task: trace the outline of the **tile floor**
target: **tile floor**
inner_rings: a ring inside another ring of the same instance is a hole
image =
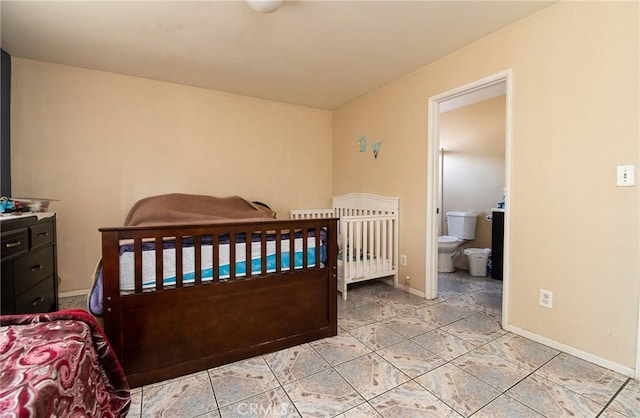
[[[550,417],[640,417],[640,383],[619,374],[502,330],[500,326],[502,283],[493,279],[471,277],[465,271],[441,275],[439,283],[440,299],[427,301],[378,282],[370,282],[350,287],[348,302],[338,301],[339,335],[266,355],[132,390],[132,403],[128,417],[312,417]],[[86,297],[61,298],[60,308],[86,307]]]

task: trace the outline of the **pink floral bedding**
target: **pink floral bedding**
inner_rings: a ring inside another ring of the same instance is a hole
[[[93,317],[84,310],[68,310],[45,314],[0,316],[0,417],[72,417],[124,417],[130,406],[130,394],[125,375],[109,343]]]

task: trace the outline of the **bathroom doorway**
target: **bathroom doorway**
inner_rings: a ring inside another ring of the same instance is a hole
[[[509,70],[429,98],[428,166],[427,175],[427,241],[425,293],[428,300],[438,296],[438,236],[446,233],[446,211],[469,211],[478,213],[476,237],[470,244],[474,247],[491,248],[491,220],[486,217],[494,215],[490,208],[496,208],[501,201],[504,187],[505,205],[509,207],[509,192],[511,125],[511,71]],[[479,112],[493,112],[495,118],[495,109],[490,110],[491,106],[501,108],[502,112],[494,123],[502,124],[503,138],[485,139],[493,134],[472,131],[462,124],[482,116],[473,114]],[[507,324],[508,300],[509,214],[508,210],[504,212],[505,224],[505,235],[503,259],[503,286],[502,313],[503,324]],[[457,268],[468,269],[465,256],[460,255],[455,263]]]

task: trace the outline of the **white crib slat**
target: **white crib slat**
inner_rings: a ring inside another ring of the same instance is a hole
[[[383,257],[381,252],[380,233],[380,227],[381,221],[379,218],[375,223],[375,230],[374,235],[376,238],[375,243],[375,247],[376,265],[378,271],[382,270],[384,264]]]
[[[368,240],[367,253],[367,257],[369,272],[374,271],[372,270],[377,270],[375,266],[377,262],[375,256],[374,246],[375,242],[375,236],[373,232],[374,228],[375,220],[370,220],[372,221],[368,221],[368,235],[369,239]]]
[[[387,223],[388,248],[389,250],[387,254],[386,255],[389,260],[392,260],[393,248],[393,231],[392,220],[388,220]]]
[[[350,222],[348,224],[348,230],[347,235],[349,243],[348,242],[347,250],[349,251],[347,261],[349,268],[349,274],[345,276],[349,278],[355,276],[355,263],[352,262],[354,254],[355,249],[354,244],[354,223]]]
[[[346,301],[347,285],[359,281],[382,277],[393,276],[394,286],[397,286],[398,266],[398,217],[399,199],[363,193],[355,193],[333,198],[333,209],[301,210],[291,211],[291,219],[308,219],[332,217],[339,217],[338,230],[338,236],[342,253],[342,259],[339,265],[338,278],[339,290]]]
[[[380,240],[381,240],[382,248],[382,253],[386,259],[388,259],[388,255],[387,244],[388,244],[387,231],[388,222],[384,221],[386,222],[382,222],[382,228]]]
[[[392,230],[391,239],[389,239],[389,245],[391,245],[391,251],[390,256],[393,261],[393,265],[394,266],[390,267],[397,271],[398,267],[397,265],[398,259],[398,220],[397,218],[390,222]]]
[[[360,268],[358,276],[360,277],[364,276],[366,257],[365,259],[366,245],[366,221],[359,223],[360,235],[359,243],[361,248],[357,254],[360,264]]]
[[[365,220],[362,224],[362,252],[360,253],[360,257],[362,260],[362,276],[364,276],[369,263],[367,256],[369,237],[368,231],[368,227],[369,221]]]
[[[355,253],[357,270],[356,275],[359,277],[363,275],[362,248],[362,243],[363,235],[362,226],[363,226],[362,222],[358,222],[354,224],[356,229],[354,240],[356,248],[356,252]]]
[[[367,239],[366,248],[364,256],[366,260],[366,271],[371,272],[374,267],[375,260],[373,257],[372,244],[373,246],[374,237],[371,231],[371,228],[374,222],[375,221],[371,220],[367,221],[365,226],[367,230]]]

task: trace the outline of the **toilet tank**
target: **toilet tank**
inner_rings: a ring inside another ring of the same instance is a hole
[[[476,227],[478,214],[473,212],[447,212],[448,235],[451,236],[469,240],[475,239],[476,231]]]

